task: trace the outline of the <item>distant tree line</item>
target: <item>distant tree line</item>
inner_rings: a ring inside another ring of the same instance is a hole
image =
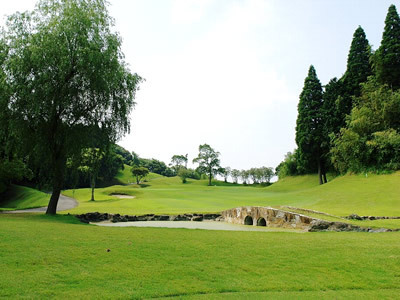
[[[362,27],[358,27],[354,33],[348,57],[346,71],[342,77],[331,79],[327,85],[322,86],[318,78],[314,67],[310,66],[300,97],[296,127],[296,137],[297,149],[292,153],[288,152],[283,162],[275,169],[279,177],[309,173],[318,173],[320,185],[326,182],[326,172],[333,171],[338,173],[395,170],[400,170],[400,19],[395,6],[391,4],[385,22],[385,26],[380,47],[376,51],[372,50]]]
[[[256,184],[269,185],[272,178],[275,174],[273,168],[269,167],[263,167],[259,168],[252,168],[248,170],[241,170],[233,169],[226,173],[225,174],[225,182],[227,181],[227,177],[229,174],[232,179],[233,183],[237,184],[240,180],[244,184]]]

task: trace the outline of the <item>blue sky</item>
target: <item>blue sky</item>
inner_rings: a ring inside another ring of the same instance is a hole
[[[116,27],[123,39],[123,51],[132,71],[137,72],[146,79],[137,95],[137,105],[132,115],[132,132],[119,142],[129,150],[137,152],[141,157],[160,159],[168,163],[172,155],[188,153],[190,159],[195,158],[199,144],[207,143],[220,152],[223,166],[241,169],[265,166],[275,167],[283,159],[285,154],[296,147],[294,139],[298,100],[309,66],[313,64],[322,83],[326,84],[332,77],[340,77],[345,71],[348,52],[354,31],[361,24],[374,50],[380,45],[387,10],[390,4],[397,5],[399,1],[374,0],[163,0],[110,0],[110,14],[116,19]],[[33,9],[35,1],[24,0],[2,3],[2,14],[10,14],[17,10]]]

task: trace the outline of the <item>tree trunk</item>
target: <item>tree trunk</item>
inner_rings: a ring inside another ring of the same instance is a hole
[[[321,159],[318,159],[318,170],[319,184],[321,185],[323,184],[322,175],[321,163]]]
[[[53,215],[55,215],[59,198],[61,191],[61,189],[56,187],[53,187],[52,193],[46,212],[46,214]]]
[[[91,177],[91,201],[95,201],[94,197],[95,181],[95,175],[92,174]]]
[[[323,179],[324,183],[327,183],[327,179],[326,172],[325,163],[323,163],[322,171],[323,175]]]
[[[209,184],[207,185],[211,186],[212,172],[210,169],[209,176]]]
[[[55,215],[59,198],[63,184],[64,178],[65,159],[59,155],[57,155],[57,158],[53,160],[53,186],[52,193],[46,212],[46,214]]]

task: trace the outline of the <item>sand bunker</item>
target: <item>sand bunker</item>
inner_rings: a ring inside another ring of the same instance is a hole
[[[132,199],[136,197],[134,196],[124,194],[111,194],[111,196],[114,196],[121,199]]]

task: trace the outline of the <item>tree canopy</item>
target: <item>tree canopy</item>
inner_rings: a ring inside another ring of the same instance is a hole
[[[214,175],[218,174],[222,171],[221,169],[219,157],[220,153],[214,150],[211,146],[207,144],[204,144],[199,146],[199,152],[198,156],[194,159],[193,158],[193,163],[195,163],[199,164],[199,168],[208,176],[209,180],[209,186],[211,186],[211,181]]]
[[[86,141],[96,132],[108,142],[117,140],[130,129],[129,115],[134,105],[135,94],[141,80],[140,76],[131,72],[125,62],[121,47],[121,39],[117,33],[111,31],[113,20],[108,13],[105,0],[41,0],[32,12],[16,13],[8,18],[7,25],[1,37],[6,46],[4,59],[2,63],[6,75],[5,82],[11,91],[7,100],[16,133],[24,143],[31,145],[30,150],[52,174],[52,183],[53,189],[47,212],[49,214],[55,214],[60,191],[62,187],[66,165],[67,157],[88,146]]]
[[[296,142],[298,147],[293,154],[288,154],[285,159],[277,168],[280,177],[302,173],[312,173],[316,171],[315,162],[318,161],[318,170],[320,174],[320,182],[327,166],[341,173],[352,172],[400,170],[400,164],[400,34],[400,19],[395,6],[391,4],[386,17],[381,46],[373,53],[362,27],[358,27],[354,33],[348,57],[346,73],[339,79],[334,78],[321,90],[320,84],[313,67],[311,67],[300,98],[296,131]]]
[[[323,157],[324,153],[323,144],[324,140],[323,131],[323,108],[322,110],[323,101],[322,97],[323,93],[321,84],[318,78],[314,67],[310,66],[308,74],[305,81],[298,106],[298,116],[296,126],[296,142],[298,146],[298,165],[302,172],[314,172],[318,170],[321,185],[323,182],[322,177],[325,172]]]
[[[149,169],[148,169],[144,167],[140,167],[134,166],[131,170],[132,174],[136,179],[137,184],[140,184],[140,181],[144,178],[149,174]]]
[[[388,13],[385,20],[385,26],[380,47],[377,50],[374,57],[374,64],[376,76],[379,83],[383,84],[387,84],[394,89],[400,88],[400,18],[394,5],[391,5],[388,10]]]
[[[179,170],[182,168],[187,168],[188,156],[188,154],[184,155],[174,155],[172,156],[170,165],[176,174],[178,174]]]

